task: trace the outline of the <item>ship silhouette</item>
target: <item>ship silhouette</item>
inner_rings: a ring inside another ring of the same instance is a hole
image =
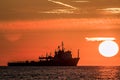
[[[58,46],[58,50],[56,51],[55,49],[54,56],[48,55],[46,53],[46,57],[39,57],[39,61],[22,61],[12,62],[8,62],[8,66],[77,66],[77,64],[80,58],[79,57],[79,49],[78,52],[78,56],[76,58],[72,58],[72,52],[69,50],[66,51],[64,47],[63,41],[61,46],[62,47]]]

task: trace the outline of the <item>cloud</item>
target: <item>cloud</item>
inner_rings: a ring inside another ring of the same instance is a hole
[[[112,41],[117,39],[113,38],[115,37],[86,37],[85,39],[88,41],[101,41],[112,40]]]
[[[114,8],[110,8],[98,9],[99,10],[105,11],[106,13],[119,14],[120,12],[120,7],[116,8],[112,7]]]
[[[78,8],[72,6],[68,4],[63,3],[58,1],[50,0],[48,0],[48,1],[58,4],[62,5],[69,8],[76,9]]]
[[[89,2],[91,1],[83,1],[80,0],[76,1],[71,1],[73,2],[80,3],[84,3]]]
[[[71,14],[75,14],[75,10],[73,9],[54,9],[49,11],[45,11],[41,12],[41,11],[38,13],[49,13],[56,14],[54,13],[58,14],[62,14],[60,13],[64,14],[62,13]]]

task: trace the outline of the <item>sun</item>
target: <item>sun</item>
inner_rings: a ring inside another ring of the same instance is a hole
[[[22,35],[22,34],[14,32],[8,32],[4,33],[5,40],[6,39],[11,42],[14,42],[20,39]]]
[[[114,41],[110,40],[106,41],[108,40],[104,41],[101,43],[100,42],[99,48],[99,52],[102,56],[107,57],[112,57],[116,55],[118,53],[119,49],[118,44]]]

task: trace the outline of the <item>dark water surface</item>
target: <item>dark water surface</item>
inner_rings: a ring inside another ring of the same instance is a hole
[[[108,67],[98,66],[88,66],[72,67],[68,67],[70,66],[64,67],[58,67],[60,66],[54,67],[50,67],[44,66],[46,67],[0,67],[0,80],[120,80],[120,67],[116,66],[112,67],[113,66]]]

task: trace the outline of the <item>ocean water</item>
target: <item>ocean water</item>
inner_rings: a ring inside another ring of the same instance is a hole
[[[0,67],[0,80],[120,80],[120,67],[116,66],[112,67],[114,66],[107,67],[101,66],[87,66],[71,67],[73,66],[62,67],[58,66],[54,67],[49,67],[45,66],[43,67]]]

